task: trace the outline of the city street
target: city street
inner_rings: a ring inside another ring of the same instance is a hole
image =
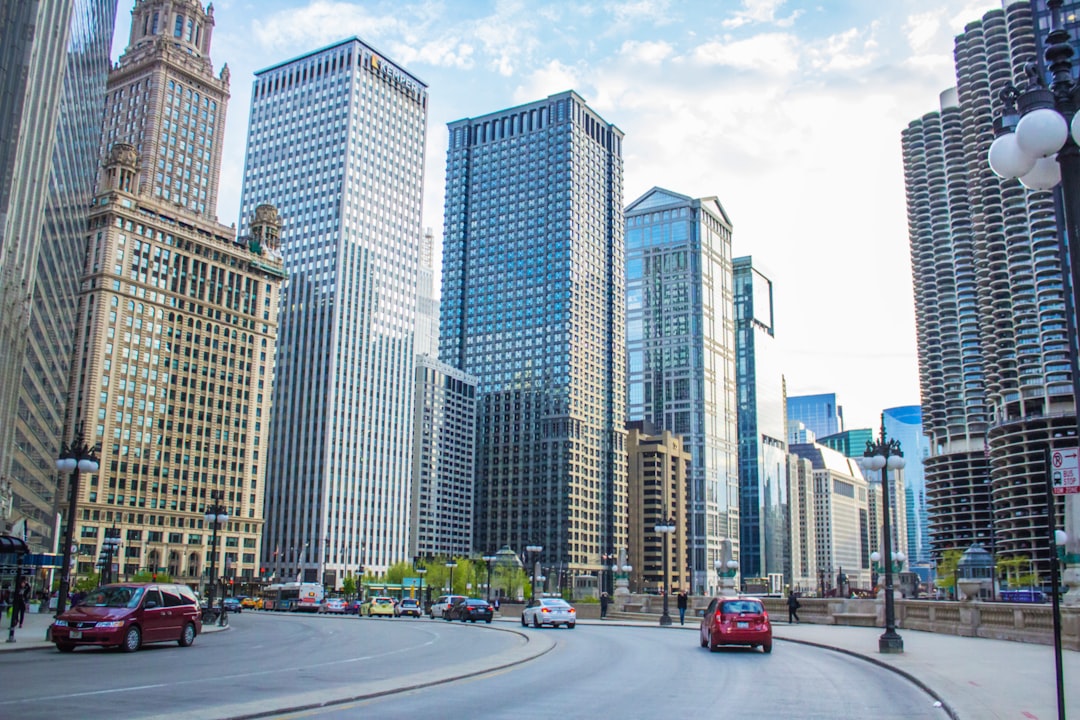
[[[84,648],[69,656],[49,651],[0,655],[4,691],[0,698],[0,717],[39,718],[111,716],[116,717],[222,718],[265,713],[284,708],[314,708],[292,713],[291,717],[350,718],[361,716],[395,717],[544,718],[617,714],[627,718],[673,713],[690,717],[737,716],[780,718],[945,718],[929,696],[894,673],[850,656],[778,640],[771,655],[736,648],[712,654],[699,647],[695,632],[579,623],[575,630],[523,629],[515,623],[497,622],[491,626],[414,620],[243,613],[232,617],[232,629],[200,637],[190,650],[170,645],[152,646],[132,655]],[[328,699],[380,695],[374,698],[322,708],[314,707]],[[421,688],[442,678],[468,676],[502,664],[503,670]],[[539,653],[534,661],[511,665]],[[398,687],[418,688],[397,694]]]

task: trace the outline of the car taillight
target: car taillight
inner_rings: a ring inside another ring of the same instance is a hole
[[[545,607],[541,609],[542,614],[543,613],[549,613],[550,611],[550,609],[546,607]]]
[[[576,609],[572,608],[570,608],[568,612],[571,614],[575,614],[576,613]]]

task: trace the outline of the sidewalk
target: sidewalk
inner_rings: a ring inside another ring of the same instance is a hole
[[[54,618],[53,613],[48,612],[44,613],[27,613],[22,628],[16,628],[14,634],[15,642],[7,642],[9,635],[10,619],[5,615],[0,618],[0,653],[40,649],[55,649],[55,645],[46,639],[47,631]],[[215,626],[203,625],[203,634],[221,631],[228,629]]]

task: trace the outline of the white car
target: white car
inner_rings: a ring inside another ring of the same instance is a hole
[[[556,627],[562,624],[566,625],[570,630],[576,626],[576,609],[561,598],[538,598],[530,601],[526,606],[521,616],[521,626],[531,625],[537,628],[547,624]]]
[[[437,618],[443,618],[449,607],[459,600],[467,599],[464,595],[441,595],[432,604],[429,610],[429,615],[432,619]]]
[[[344,614],[346,610],[346,604],[344,600],[339,598],[325,598],[321,604],[318,611],[320,613],[325,613]]]

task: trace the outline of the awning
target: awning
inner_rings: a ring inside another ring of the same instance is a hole
[[[12,553],[17,554],[21,554],[29,552],[27,544],[20,538],[8,535],[0,535],[0,554]]]

